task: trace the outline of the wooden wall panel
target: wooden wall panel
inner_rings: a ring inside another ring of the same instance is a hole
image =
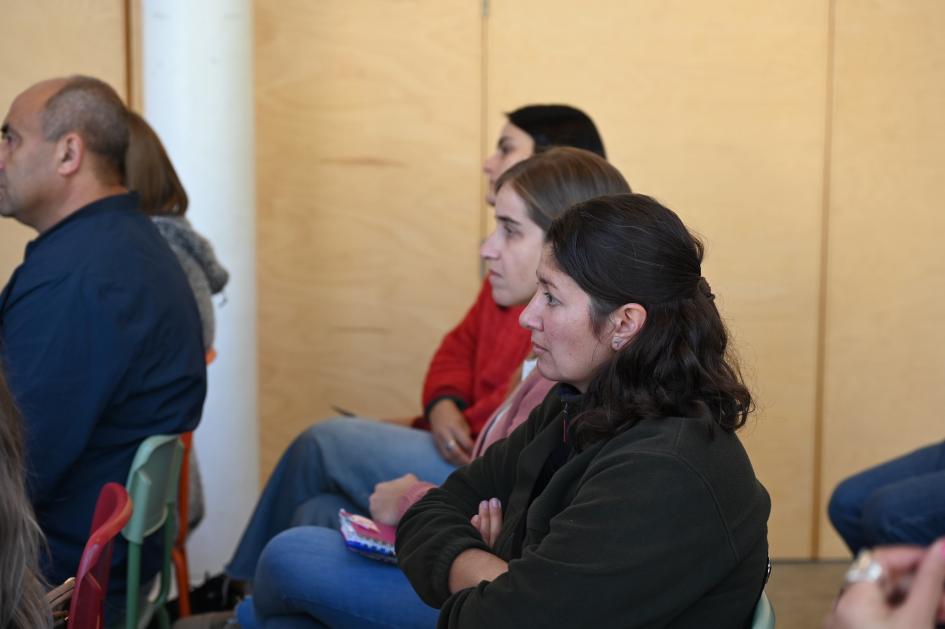
[[[677,211],[706,241],[708,254],[704,270],[719,298],[759,404],[758,414],[742,434],[759,475],[774,499],[769,538],[775,557],[809,557],[812,542],[817,325],[824,156],[828,11],[825,0],[779,3],[730,0],[720,3],[602,0],[583,3],[546,2],[542,0],[491,0],[487,39],[488,127],[491,134],[503,123],[501,113],[528,102],[563,101],[586,109],[598,122],[611,158],[637,191],[653,195]]]
[[[3,8],[4,35],[0,40],[0,59],[5,59],[0,84],[0,116],[5,116],[10,104],[15,96],[37,81],[57,76],[81,73],[96,76],[108,82],[124,97],[126,92],[125,2],[121,0],[32,0],[28,2],[5,2]],[[0,285],[4,284],[20,262],[26,242],[36,233],[10,219],[0,220]]]
[[[943,438],[942,410],[945,406],[945,260],[942,240],[945,230],[942,192],[945,164],[945,4],[936,0],[897,2],[837,0],[836,15],[833,150],[830,202],[822,508],[840,479],[873,464]],[[823,555],[845,555],[845,549],[824,517],[820,550]]]
[[[481,92],[481,21],[479,3],[466,1],[297,0],[256,3],[256,54],[260,383],[262,479],[289,441],[300,429],[331,414],[332,403],[376,418],[419,414],[421,381],[437,342],[471,304],[478,288],[477,248],[479,232]]]

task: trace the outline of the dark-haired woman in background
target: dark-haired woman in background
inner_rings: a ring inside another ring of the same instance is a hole
[[[0,629],[40,629],[52,625],[51,611],[45,600],[45,591],[37,560],[42,547],[42,536],[25,489],[24,468],[25,462],[22,427],[2,370],[0,368]]]
[[[764,584],[767,562],[766,524],[771,503],[734,431],[745,423],[752,400],[727,352],[727,334],[701,269],[703,249],[675,214],[647,196],[629,194],[596,199],[574,207],[550,227],[538,273],[539,289],[520,319],[529,330],[541,374],[560,383],[522,427],[429,493],[403,516],[397,531],[397,551],[400,565],[423,600],[440,609],[441,627],[599,626],[604,627],[746,627]]]

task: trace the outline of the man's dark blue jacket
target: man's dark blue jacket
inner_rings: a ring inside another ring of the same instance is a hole
[[[75,573],[88,533],[99,489],[110,480],[124,485],[137,447],[147,436],[191,431],[198,423],[207,387],[201,325],[192,292],[176,259],[148,217],[138,211],[136,194],[125,194],[103,198],[75,212],[27,245],[25,258],[0,295],[0,355],[26,430],[29,493],[51,554],[43,569],[48,580],[56,585]],[[124,591],[126,547],[121,539],[114,549],[110,594],[113,600]],[[143,576],[153,575],[158,569],[156,548],[152,545],[143,553]]]

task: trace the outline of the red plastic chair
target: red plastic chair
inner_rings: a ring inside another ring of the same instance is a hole
[[[70,606],[67,628],[72,629],[100,629],[103,625],[104,601],[107,593],[112,554],[113,541],[130,519],[132,512],[132,503],[123,485],[112,482],[106,484],[100,492],[92,522],[90,535],[80,560]]]

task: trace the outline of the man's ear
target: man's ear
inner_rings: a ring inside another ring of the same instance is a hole
[[[641,305],[636,303],[629,303],[618,307],[610,316],[613,326],[611,343],[614,350],[618,351],[624,348],[639,332],[645,323],[647,315],[645,308]]]
[[[65,176],[70,176],[79,171],[85,156],[86,147],[83,139],[78,133],[74,132],[67,133],[58,140],[56,148],[56,169],[58,174]]]

